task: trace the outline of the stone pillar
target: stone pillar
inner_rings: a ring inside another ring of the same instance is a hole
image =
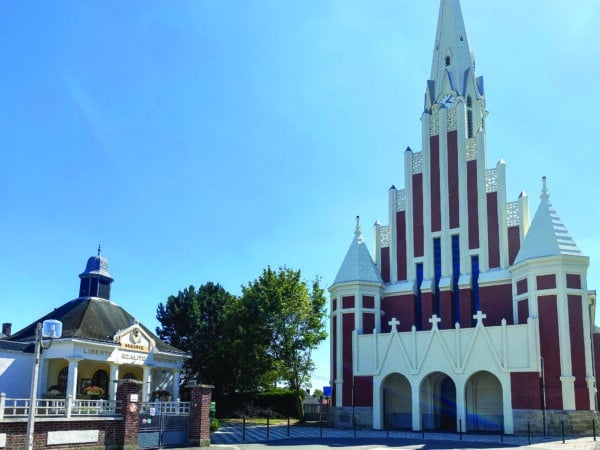
[[[143,370],[142,401],[145,402],[149,402],[150,400],[152,385],[152,370],[150,367],[144,366]]]
[[[137,446],[139,426],[139,402],[140,382],[133,380],[120,380],[117,384],[117,390],[116,394],[117,404],[116,413],[123,417],[121,430],[117,432],[117,442],[120,448],[124,450],[138,450]]]
[[[191,395],[190,410],[190,423],[189,446],[210,446],[210,413],[211,397],[214,386],[206,385],[193,385],[188,387]]]
[[[180,390],[179,386],[180,380],[180,371],[178,370],[173,370],[173,378],[172,376],[173,382],[172,392],[173,396],[173,401],[180,401]]]
[[[116,400],[116,391],[117,383],[119,376],[119,365],[112,363],[110,366],[109,382],[109,386],[108,399],[112,401]]]
[[[79,360],[75,358],[68,358],[68,370],[67,385],[66,390],[65,397],[71,396],[74,401],[77,397],[78,371],[78,364]]]

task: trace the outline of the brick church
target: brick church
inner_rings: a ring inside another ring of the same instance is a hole
[[[338,426],[356,425],[384,429],[524,432],[530,425],[535,432],[557,432],[563,422],[568,433],[591,430],[597,407],[595,378],[594,335],[595,292],[587,288],[588,257],[581,252],[549,200],[553,181],[541,178],[539,199],[531,221],[528,197],[523,193],[515,200],[506,198],[506,164],[501,160],[493,167],[486,167],[486,104],[483,77],[477,76],[458,0],[441,0],[430,78],[426,81],[424,110],[421,117],[422,151],[406,150],[404,157],[404,188],[391,187],[388,194],[389,224],[375,223],[375,246],[372,256],[364,242],[358,217],[353,239],[331,288],[331,349],[332,421]]]

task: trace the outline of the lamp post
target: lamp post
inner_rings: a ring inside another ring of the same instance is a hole
[[[34,425],[35,415],[37,404],[37,390],[39,366],[39,361],[42,348],[49,349],[52,343],[52,339],[61,337],[62,333],[62,322],[55,320],[47,320],[42,323],[37,323],[36,330],[35,341],[34,360],[30,398],[27,432],[27,450],[33,450]],[[46,347],[42,344],[42,338],[49,338],[50,342]]]

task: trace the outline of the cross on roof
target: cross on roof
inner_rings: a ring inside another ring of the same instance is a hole
[[[392,328],[391,332],[397,332],[397,327],[400,323],[394,316],[388,323]]]
[[[478,323],[482,323],[483,319],[487,318],[487,315],[483,313],[479,310],[476,315],[473,315],[473,318],[477,320]]]
[[[429,323],[433,324],[432,325],[432,329],[433,327],[437,328],[439,326],[437,325],[440,321],[441,323],[441,318],[440,318],[435,314],[434,313],[430,319],[429,318]]]

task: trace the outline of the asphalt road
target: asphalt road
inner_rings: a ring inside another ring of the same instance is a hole
[[[461,441],[417,440],[382,438],[377,439],[369,438],[327,438],[311,439],[304,438],[300,439],[287,439],[258,443],[236,444],[212,444],[210,448],[217,448],[227,450],[251,450],[284,449],[293,448],[299,450],[328,450],[335,449],[358,450],[377,450],[396,449],[419,450],[450,449],[486,449],[517,448],[512,445],[504,445],[500,443],[471,442]]]

